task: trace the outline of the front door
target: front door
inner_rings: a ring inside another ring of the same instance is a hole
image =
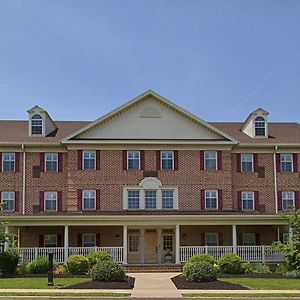
[[[157,262],[157,231],[155,230],[145,230],[144,243],[144,252],[145,258],[144,256],[145,262],[145,263],[152,264],[158,263]]]

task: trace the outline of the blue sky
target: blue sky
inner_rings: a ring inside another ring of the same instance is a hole
[[[255,108],[262,107],[269,111],[271,121],[299,122],[300,105],[300,1],[253,0],[249,1],[155,0],[75,0],[69,1],[59,0],[0,0],[0,119],[27,119],[26,110],[36,104],[44,107],[55,120],[93,120],[106,113],[148,89],[152,89],[179,105],[208,121],[242,121]]]

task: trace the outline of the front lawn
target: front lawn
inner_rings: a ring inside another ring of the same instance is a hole
[[[300,295],[299,293],[254,293],[256,294],[246,293],[242,294],[238,293],[215,293],[217,294],[209,293],[182,293],[183,297],[194,298],[232,298],[243,298],[241,297],[248,298],[271,298],[273,299],[278,298],[282,298],[293,297],[291,298],[299,297]]]
[[[264,290],[300,290],[300,279],[275,278],[223,278],[219,280],[221,280],[236,284],[242,285],[251,289]]]

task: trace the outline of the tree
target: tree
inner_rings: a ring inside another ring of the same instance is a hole
[[[6,223],[1,221],[0,224],[0,245],[4,245],[4,243],[9,242],[7,243],[11,243],[12,239],[12,235],[10,234],[6,234],[5,231],[5,226],[7,225]],[[2,205],[0,202],[0,217],[2,214]]]

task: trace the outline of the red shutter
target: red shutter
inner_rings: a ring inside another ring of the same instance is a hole
[[[44,191],[40,191],[39,194],[39,208],[40,212],[44,211]]]
[[[44,172],[45,168],[44,169],[45,165],[45,153],[40,153],[40,172]]]
[[[78,247],[82,247],[83,246],[82,243],[82,234],[80,233],[78,233],[77,240],[77,245]]]
[[[77,194],[77,201],[78,211],[81,211],[82,209],[82,190],[80,189],[78,189]]]
[[[61,234],[57,234],[57,246],[59,247],[63,247],[63,242],[62,235]]]
[[[218,210],[222,211],[223,209],[223,199],[222,190],[218,190]]]
[[[237,244],[239,245],[243,245],[243,234],[242,233],[238,233],[237,236]]]
[[[261,243],[260,240],[260,234],[259,233],[255,233],[255,243],[258,247]]]
[[[44,235],[39,235],[39,247],[44,247]]]
[[[178,170],[178,150],[175,150],[174,153],[174,170]]]
[[[82,170],[82,150],[78,150],[77,153],[77,164],[78,170]]]
[[[2,172],[2,152],[0,152],[0,172]]]
[[[277,172],[281,172],[280,159],[280,153],[277,153],[276,156],[276,170]]]
[[[278,207],[278,211],[281,211],[282,209],[282,192],[280,191],[277,192]]]
[[[200,194],[200,204],[201,210],[205,210],[205,190],[203,189],[201,189]]]
[[[223,246],[223,234],[224,233],[220,232],[218,234],[218,246]]]
[[[58,153],[58,172],[62,172],[63,166],[63,153]]]
[[[200,170],[204,170],[204,151],[201,150],[200,153]]]
[[[99,248],[100,244],[100,233],[97,233],[96,236],[96,246],[98,246]]]
[[[298,172],[298,161],[297,157],[298,157],[297,153],[293,153],[293,172]]]
[[[145,168],[145,154],[144,150],[140,150],[140,162],[141,170],[143,170],[144,172]]]
[[[216,169],[221,170],[222,170],[222,151],[217,151],[217,166],[218,168]]]
[[[20,203],[20,199],[19,195],[20,197],[20,193],[19,191],[15,191],[15,212],[19,212],[20,206],[19,207]]]
[[[256,191],[254,193],[254,210],[258,211],[259,209],[259,193],[260,192]]]
[[[282,244],[283,242],[283,234],[281,231],[279,234],[279,239]]]
[[[58,191],[57,194],[57,202],[58,200],[57,204],[57,207],[58,211],[62,211],[62,191]]]
[[[201,245],[204,246],[205,246],[205,234],[203,231],[201,234]]]
[[[100,191],[98,188],[96,191],[96,210],[100,210]]]
[[[17,152],[15,154],[15,172],[19,172],[20,170],[20,154],[21,153]]]
[[[237,172],[241,172],[241,154],[239,153],[236,154],[237,160]]]
[[[157,150],[156,153],[156,169],[159,170],[161,169],[161,155],[160,150]]]
[[[100,150],[96,150],[96,170],[100,170]]]
[[[254,172],[258,172],[258,155],[259,154],[255,153],[253,155],[253,162],[254,168]]]
[[[299,200],[299,191],[295,191],[294,194],[295,192],[295,209],[299,209],[300,205]]]
[[[123,170],[127,170],[127,151],[125,150],[122,151],[122,156]]]
[[[242,192],[240,191],[238,191],[238,211],[241,211],[242,209]]]

